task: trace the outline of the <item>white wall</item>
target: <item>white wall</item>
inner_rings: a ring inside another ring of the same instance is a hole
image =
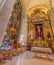
[[[24,8],[25,11],[28,7],[31,1],[32,0],[20,0],[22,4],[22,5]]]
[[[52,1],[52,6],[54,9],[54,0],[50,0]]]
[[[6,1],[7,0],[0,0],[0,11],[4,5]]]
[[[51,19],[51,23],[53,32],[54,34],[54,0],[51,0],[52,4],[53,11],[51,11],[51,17],[50,15]]]
[[[28,10],[34,6],[40,5],[44,5],[48,7],[49,9],[50,7],[50,0],[21,0],[25,11],[27,12]]]

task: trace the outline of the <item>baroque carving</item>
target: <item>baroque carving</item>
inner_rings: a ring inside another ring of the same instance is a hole
[[[18,33],[20,29],[19,29],[21,21],[21,19],[22,7],[20,1],[21,0],[17,1],[14,5],[13,8],[10,19],[10,25],[9,23],[7,29],[7,33],[10,37],[10,38],[14,40],[16,38],[17,38],[19,33]]]

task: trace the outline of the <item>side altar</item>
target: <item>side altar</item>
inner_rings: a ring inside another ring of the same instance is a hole
[[[53,37],[53,33],[51,25],[50,16],[48,14],[48,9],[44,7],[45,8],[38,7],[37,8],[31,9],[28,13],[28,45],[30,45],[32,47],[42,47],[47,48],[51,47],[49,48],[54,49],[53,47],[54,45]],[[53,52],[54,52],[54,51],[53,50]]]

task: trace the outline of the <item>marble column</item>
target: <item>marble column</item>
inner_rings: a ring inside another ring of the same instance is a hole
[[[27,24],[28,21],[27,16],[23,14],[22,17],[21,22],[21,26],[20,35],[20,39],[19,40],[21,44],[26,46],[27,44],[27,38],[28,26],[28,22]]]

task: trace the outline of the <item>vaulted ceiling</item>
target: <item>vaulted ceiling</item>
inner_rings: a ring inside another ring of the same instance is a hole
[[[49,3],[52,1],[52,6],[54,2],[54,0],[24,0],[20,0],[22,4],[23,9],[25,12],[29,10],[31,8],[38,5],[44,5],[48,7],[49,8],[51,4]],[[2,4],[7,0],[0,0],[0,9],[2,5]],[[54,6],[53,5],[53,7],[54,7]]]
[[[49,8],[50,8],[51,4],[51,1],[49,0],[21,0],[22,5],[25,12],[26,12],[31,8],[35,6],[43,5]]]

